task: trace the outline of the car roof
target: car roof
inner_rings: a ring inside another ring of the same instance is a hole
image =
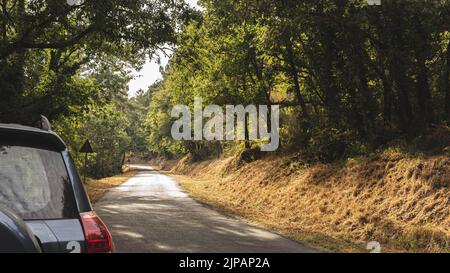
[[[6,129],[17,130],[26,131],[43,132],[47,132],[47,133],[49,132],[35,127],[26,126],[18,124],[10,124],[0,123],[0,129]]]
[[[66,146],[64,142],[57,134],[52,131],[49,131],[33,127],[16,124],[10,124],[0,123],[0,139],[1,141],[1,136],[5,134],[8,135],[29,136],[33,138],[33,140],[37,142],[42,141],[47,141],[51,143],[55,148],[62,151],[66,149]]]

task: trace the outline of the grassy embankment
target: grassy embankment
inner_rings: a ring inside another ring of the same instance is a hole
[[[115,176],[96,180],[94,179],[88,178],[85,187],[90,199],[92,203],[99,201],[104,195],[107,191],[113,188],[118,187],[137,174],[137,171],[129,168],[125,166],[121,174]]]
[[[162,164],[169,174],[176,178],[190,194],[213,206],[267,227],[290,237],[326,251],[366,251],[366,244],[370,241],[380,241],[384,251],[437,252],[450,252],[450,158],[446,156],[429,156],[411,155],[395,150],[389,150],[377,155],[331,164],[312,164],[304,163],[296,156],[269,156],[251,163],[238,166],[236,156],[192,164],[188,164],[185,160]]]

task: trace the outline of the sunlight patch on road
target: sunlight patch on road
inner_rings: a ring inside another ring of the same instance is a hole
[[[129,231],[120,230],[116,230],[116,233],[129,237],[134,238],[138,238],[140,239],[145,237],[141,234],[135,232]]]

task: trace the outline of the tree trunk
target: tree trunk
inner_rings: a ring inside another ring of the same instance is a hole
[[[417,71],[417,82],[416,86],[417,92],[417,98],[420,111],[420,117],[425,127],[434,121],[433,119],[432,98],[429,85],[428,72],[426,65],[427,54],[428,48],[428,41],[427,37],[422,28],[420,24],[420,18],[416,18],[416,28],[419,42],[416,48],[416,56],[418,68]]]
[[[323,34],[321,38],[324,49],[323,63],[320,75],[320,85],[326,95],[324,95],[325,105],[328,113],[328,117],[331,123],[340,124],[342,114],[339,110],[339,104],[338,97],[339,89],[336,85],[335,80],[333,74],[333,65],[337,55],[336,51],[336,47],[334,44],[335,36],[335,32],[331,29],[327,29]]]
[[[247,113],[245,113],[244,129],[245,143],[245,149],[250,149],[249,129],[249,114]],[[246,82],[245,76],[244,75],[243,82],[243,87],[244,93],[247,93]]]
[[[412,115],[412,111],[408,91],[408,86],[406,82],[407,81],[406,76],[402,74],[405,70],[401,68],[396,65],[392,66],[392,71],[394,75],[396,88],[398,92],[397,102],[397,106],[399,118],[401,122],[401,126],[404,131],[409,131],[410,129]]]
[[[256,53],[254,49],[253,48],[250,56],[251,58],[251,63],[255,71],[255,74],[257,78],[260,91],[261,95],[263,95],[265,99],[269,109],[268,116],[267,125],[268,131],[270,131],[272,126],[271,121],[271,108],[272,104],[270,96],[270,91],[268,87],[267,87],[265,83],[263,74],[262,69],[259,65],[256,58]]]
[[[385,123],[390,123],[392,119],[392,110],[391,112],[392,106],[392,87],[383,71],[382,73],[383,93],[383,119]]]
[[[445,117],[450,123],[450,42],[449,40],[447,47],[446,58],[446,62],[443,79],[445,98]]]
[[[393,1],[391,4],[390,16],[392,16],[392,20],[387,26],[389,33],[389,47],[387,53],[387,57],[390,74],[393,85],[393,98],[394,105],[399,121],[399,126],[403,132],[410,134],[413,115],[409,92],[410,88],[408,76],[406,74],[406,70],[405,57],[403,46],[405,39],[402,32],[394,30],[403,26],[404,25],[401,19],[401,15],[403,14],[403,8],[397,2]]]
[[[417,58],[418,60],[419,69],[418,67],[417,91],[417,98],[419,107],[424,125],[427,125],[433,122],[433,116],[431,102],[431,94],[429,88],[429,83],[426,66],[425,65],[425,58],[420,56]],[[421,55],[420,52],[418,55]]]
[[[368,139],[370,143],[375,136],[375,112],[374,99],[372,94],[369,89],[367,75],[368,73],[366,65],[364,64],[364,60],[368,59],[365,55],[364,49],[359,45],[364,43],[363,39],[358,37],[358,41],[354,48],[354,59],[356,71],[357,79],[357,86],[361,94],[363,104],[363,111],[364,127],[363,131],[369,139]],[[355,34],[359,32],[359,30],[355,30]]]
[[[289,40],[286,47],[287,53],[287,61],[290,65],[289,69],[294,85],[295,94],[297,98],[299,104],[302,110],[302,115],[303,113],[304,118],[309,118],[309,114],[306,105],[305,101],[301,93],[298,74],[298,69],[295,61],[293,51],[292,44]]]
[[[249,149],[252,147],[250,147],[249,130],[249,114],[247,113],[245,113],[244,131],[245,139],[245,149]]]

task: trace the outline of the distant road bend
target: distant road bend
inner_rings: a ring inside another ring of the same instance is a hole
[[[95,209],[110,229],[118,252],[134,252],[157,253],[171,252],[192,253],[198,252],[215,253],[233,252],[240,253],[310,253],[316,251],[301,244],[266,230],[226,216],[202,205],[185,194],[176,182],[169,177],[154,171],[151,167],[143,165],[134,165],[140,172],[121,186],[110,191],[95,205]]]

